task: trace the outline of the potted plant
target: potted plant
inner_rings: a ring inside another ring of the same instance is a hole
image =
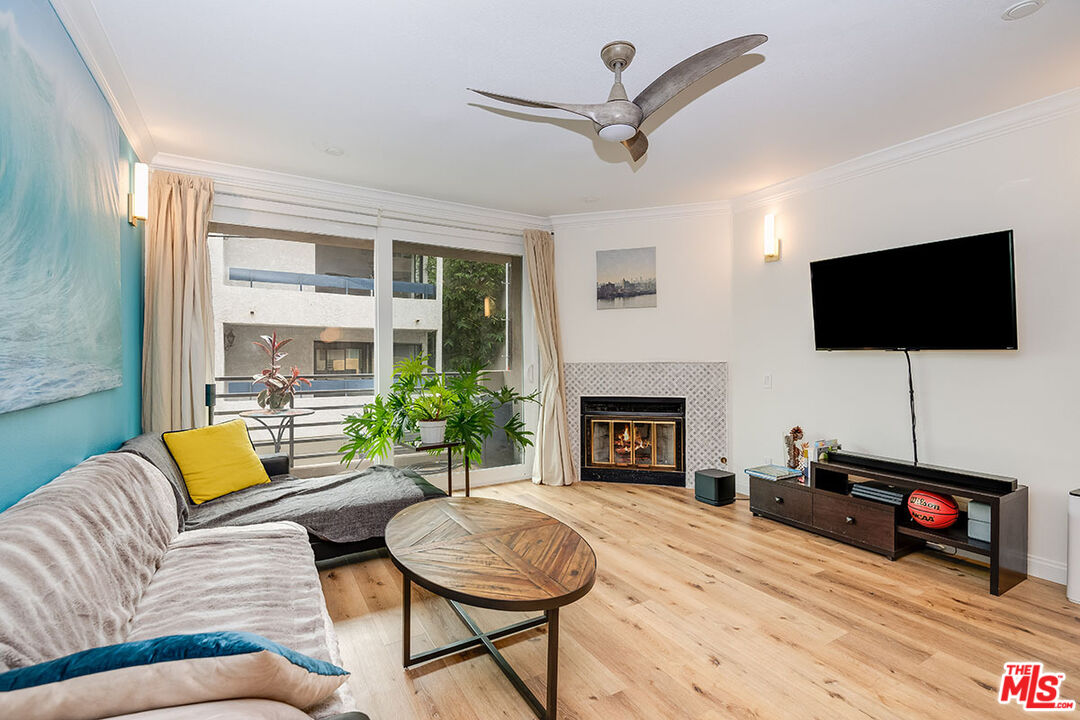
[[[344,464],[365,458],[390,458],[394,445],[403,443],[406,434],[420,430],[422,444],[439,444],[440,440],[463,443],[466,460],[476,464],[481,464],[483,442],[499,428],[511,443],[522,449],[532,444],[531,436],[518,412],[513,412],[507,421],[499,425],[495,419],[495,409],[508,403],[537,402],[537,394],[523,395],[508,387],[493,390],[485,385],[489,374],[478,366],[467,367],[454,374],[438,373],[428,362],[427,356],[417,356],[400,361],[395,367],[395,378],[389,392],[378,396],[360,412],[344,418],[343,427],[347,440],[340,450]]]
[[[423,445],[436,445],[444,442],[447,423],[447,417],[453,398],[452,394],[445,385],[443,375],[435,375],[430,381],[426,382],[411,402],[410,412],[417,425]]]
[[[254,345],[268,354],[270,366],[253,376],[253,384],[265,385],[256,398],[259,407],[272,412],[281,412],[288,408],[295,392],[303,384],[311,387],[311,381],[300,376],[298,368],[293,366],[290,374],[282,375],[280,361],[288,355],[280,350],[293,339],[291,337],[278,341],[275,330],[271,336],[261,336],[261,341],[252,341]]]

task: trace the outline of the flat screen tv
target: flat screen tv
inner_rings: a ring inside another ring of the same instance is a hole
[[[1017,349],[1017,330],[1012,231],[1010,230],[811,262],[810,266],[815,342],[818,350],[952,350]]]

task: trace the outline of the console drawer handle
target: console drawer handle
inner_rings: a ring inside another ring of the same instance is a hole
[[[851,516],[846,516],[845,520],[847,524],[851,525],[855,524],[855,518]]]
[[[777,495],[774,499],[777,504],[783,504],[784,500],[782,497],[778,496]]]

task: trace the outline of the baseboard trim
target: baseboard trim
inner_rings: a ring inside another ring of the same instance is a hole
[[[1065,585],[1067,578],[1067,566],[1065,562],[1029,555],[1028,558],[1028,571],[1029,575],[1061,585]]]
[[[472,475],[470,479],[470,488],[499,485],[531,480],[530,474],[522,474],[521,476],[499,477],[484,479],[476,479],[476,475]],[[459,481],[455,477],[455,492],[462,489],[459,485]]]

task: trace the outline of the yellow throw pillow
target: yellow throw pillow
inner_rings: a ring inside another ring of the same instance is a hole
[[[163,433],[162,437],[181,472],[193,503],[199,504],[251,486],[271,482],[251,443],[244,420],[237,419],[226,423],[196,429]]]

